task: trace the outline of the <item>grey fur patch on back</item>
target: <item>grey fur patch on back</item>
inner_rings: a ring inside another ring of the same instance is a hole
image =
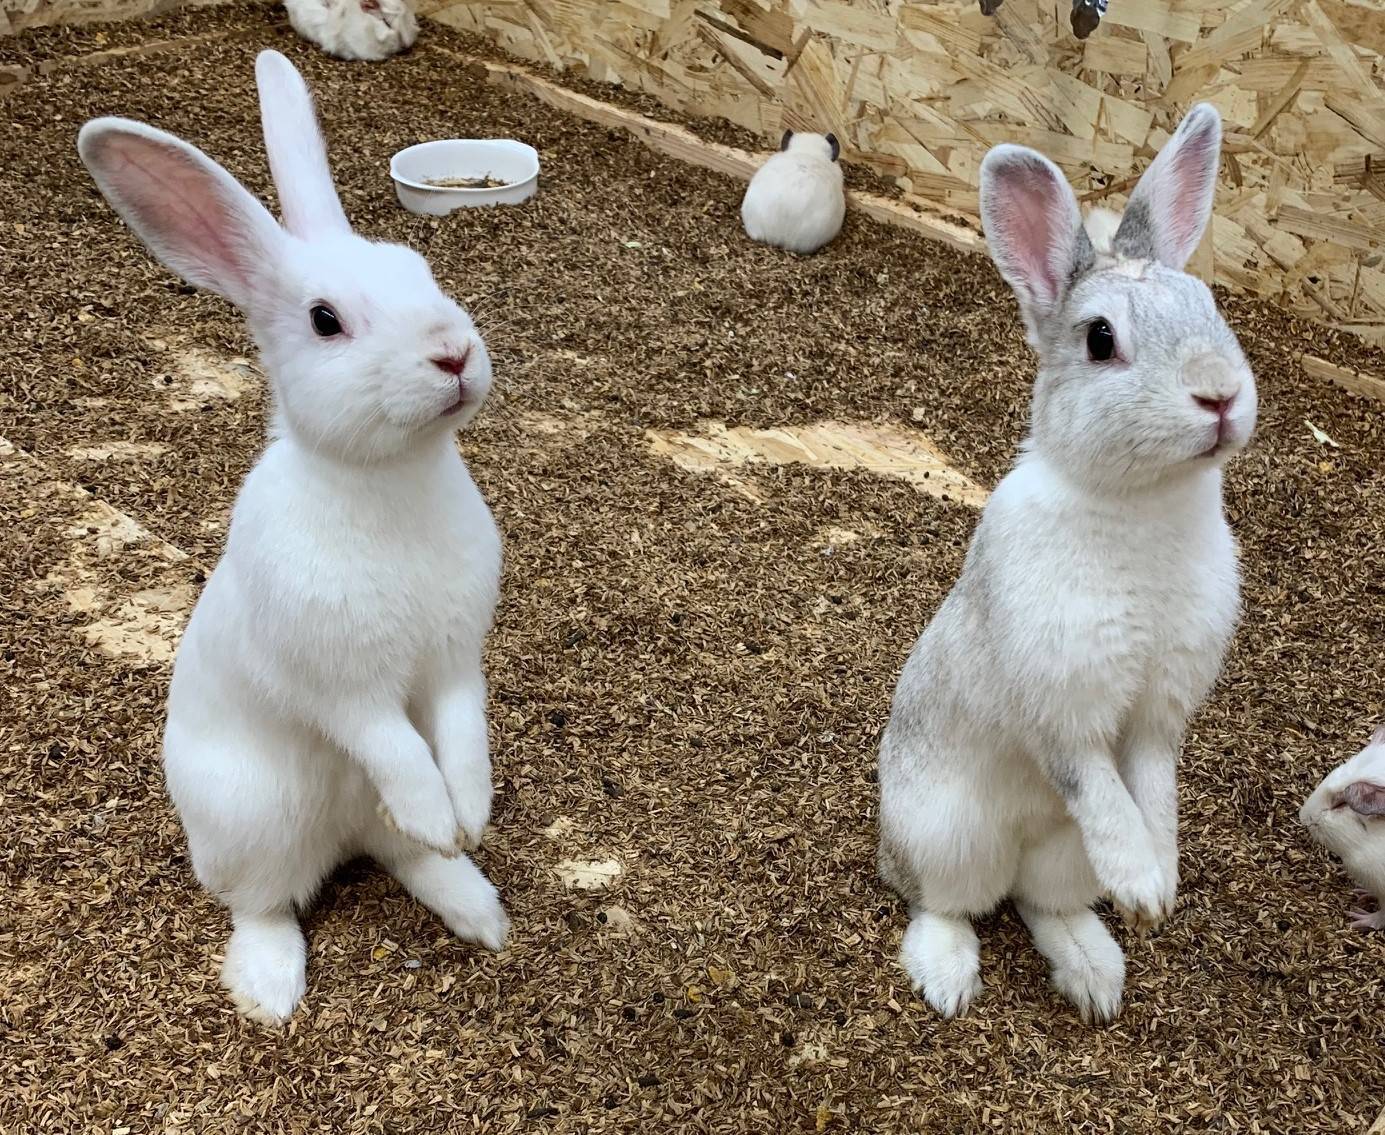
[[[1153,260],[1157,255],[1154,240],[1153,222],[1148,201],[1136,195],[1128,204],[1113,240],[1113,248],[1118,255],[1130,259]]]

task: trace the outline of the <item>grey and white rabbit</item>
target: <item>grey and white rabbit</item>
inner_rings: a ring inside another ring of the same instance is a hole
[[[345,60],[381,61],[411,47],[418,37],[418,20],[406,0],[284,0],[291,26],[299,35],[315,44],[327,54]]]
[[[1385,725],[1378,727],[1365,748],[1326,776],[1303,805],[1298,816],[1314,840],[1341,858],[1345,867],[1361,889],[1361,895],[1374,898],[1378,909],[1372,913],[1352,909],[1353,929],[1385,929]]]
[[[1028,439],[984,510],[958,581],[913,649],[900,678],[880,754],[880,872],[912,910],[900,960],[929,1003],[948,1017],[963,1011],[980,990],[978,940],[970,920],[1012,897],[1058,987],[1088,1020],[1107,1021],[1119,1012],[1124,980],[1124,955],[1091,906],[1105,894],[1138,926],[1158,925],[1174,906],[1178,878],[1176,765],[1187,721],[1219,673],[1240,610],[1237,550],[1222,507],[1222,464],[1249,441],[1258,412],[1254,378],[1208,287],[1182,271],[1209,221],[1219,157],[1221,125],[1215,108],[1195,105],[1140,180],[1114,233],[1098,218],[1094,245],[1063,173],[1040,153],[1010,144],[992,148],[981,165],[981,208],[991,256],[1016,295],[1038,366]]]
[[[785,132],[780,151],[770,156],[751,179],[742,203],[742,223],[751,239],[802,254],[814,252],[835,238],[842,227],[845,211],[843,176],[838,160],[840,149],[835,135]]]

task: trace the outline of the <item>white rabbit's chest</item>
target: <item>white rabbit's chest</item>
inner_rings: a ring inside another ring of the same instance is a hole
[[[478,647],[490,625],[498,590],[501,544],[491,515],[461,463],[424,485],[366,494],[268,494],[248,481],[234,521],[226,559],[239,595],[251,600],[237,605],[250,652],[284,667],[315,675],[324,683],[408,685],[433,655]]]

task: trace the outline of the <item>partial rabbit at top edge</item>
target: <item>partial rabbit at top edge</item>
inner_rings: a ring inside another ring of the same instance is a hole
[[[283,0],[294,31],[330,55],[344,60],[382,61],[413,46],[418,34],[418,20],[406,0]]]
[[[772,154],[754,174],[744,196],[741,213],[745,231],[754,240],[804,255],[816,251],[838,236],[846,212],[842,171],[838,161],[840,149],[836,136],[785,131],[779,152]]]

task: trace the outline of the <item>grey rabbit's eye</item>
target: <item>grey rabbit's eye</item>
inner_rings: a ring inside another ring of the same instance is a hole
[[[342,328],[337,316],[330,307],[322,304],[312,306],[310,313],[310,319],[315,333],[320,337],[332,337],[342,333]]]
[[[1115,354],[1115,339],[1113,329],[1105,319],[1099,318],[1089,325],[1086,341],[1090,360],[1098,362],[1109,361]]]

